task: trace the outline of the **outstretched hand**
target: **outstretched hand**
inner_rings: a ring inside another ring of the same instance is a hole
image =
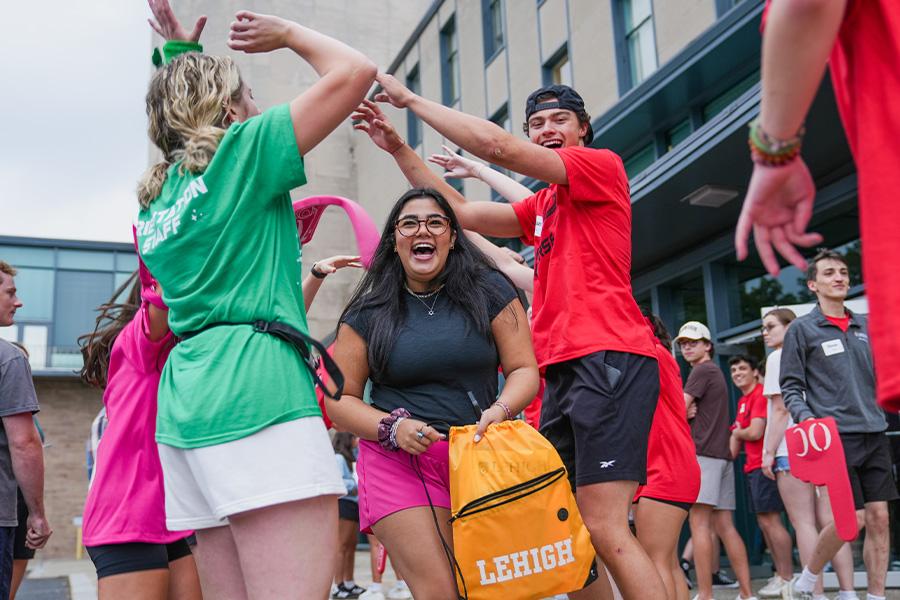
[[[363,268],[360,256],[338,255],[316,261],[316,268],[320,273],[330,274],[335,272],[340,269],[347,267],[356,268]]]
[[[428,162],[439,165],[445,169],[444,178],[478,178],[480,170],[485,167],[483,163],[470,159],[464,157],[458,154],[445,145],[441,145],[446,154],[434,154],[428,157]]]
[[[354,129],[365,132],[378,147],[391,154],[400,149],[405,143],[377,104],[365,98],[351,116]]]
[[[796,247],[810,247],[819,244],[823,239],[820,234],[806,231],[813,209],[815,186],[808,168],[801,157],[786,166],[771,167],[755,164],[746,196],[735,233],[735,246],[738,260],[744,260],[748,254],[748,239],[752,229],[757,250],[763,265],[770,274],[777,275],[780,271],[775,250],[793,265],[802,270],[806,268],[806,262]]]
[[[248,53],[263,53],[286,47],[290,28],[290,22],[277,16],[253,13],[247,10],[236,12],[235,19],[231,24],[227,45],[233,50]]]
[[[147,20],[152,29],[163,38],[167,40],[198,42],[208,18],[204,15],[198,18],[192,31],[188,33],[179,21],[172,10],[168,0],[147,0],[154,17]]]
[[[375,100],[379,102],[387,102],[398,108],[405,108],[416,94],[411,91],[392,75],[381,72],[380,71],[376,77],[377,83],[381,86],[383,91],[375,95]]]

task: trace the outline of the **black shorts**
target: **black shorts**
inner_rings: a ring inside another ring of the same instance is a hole
[[[646,482],[648,438],[659,394],[659,373],[656,358],[615,351],[600,351],[579,358],[550,365],[545,369],[546,389],[542,407],[540,432],[553,444],[567,468],[570,482],[573,487],[611,481],[627,481]]]
[[[685,502],[665,499],[648,496],[642,496],[638,498],[638,502],[644,500],[650,500],[664,504],[670,505],[683,510],[689,513],[693,505],[692,503]]]
[[[781,512],[785,510],[776,481],[770,479],[763,474],[762,469],[756,469],[745,475],[749,494],[749,511],[754,514],[763,513]]]
[[[18,523],[15,533],[13,551],[13,556],[14,560],[31,560],[35,555],[35,550],[27,547],[26,543],[27,527],[27,521],[29,514],[25,500],[20,489],[17,488],[17,515]]]
[[[341,498],[338,499],[339,518],[344,520],[353,521],[358,523],[360,521],[359,512],[359,507],[358,502]]]
[[[185,538],[168,544],[136,543],[113,544],[87,547],[88,554],[95,566],[98,578],[139,571],[168,568],[169,563],[192,554]]]
[[[888,439],[884,432],[875,433],[840,433],[847,464],[849,479],[853,493],[855,508],[859,510],[864,508],[865,503],[879,501],[891,501],[900,498],[892,472],[892,462]]]

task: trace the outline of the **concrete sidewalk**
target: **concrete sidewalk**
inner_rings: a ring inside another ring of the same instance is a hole
[[[29,563],[27,577],[15,600],[97,600],[97,581],[93,564],[90,560],[50,559],[37,558]],[[355,565],[355,581],[365,588],[372,582],[370,565],[369,552],[365,550],[356,552]],[[721,600],[731,600],[738,595],[737,590],[716,590],[716,599]],[[389,566],[384,576],[384,585],[387,589],[396,582],[393,571]],[[900,600],[900,590],[889,590],[886,596],[888,600]],[[753,580],[753,589],[757,590],[765,584],[765,580]],[[861,600],[865,600],[865,591],[857,591]],[[837,592],[828,592],[829,599],[835,597]]]

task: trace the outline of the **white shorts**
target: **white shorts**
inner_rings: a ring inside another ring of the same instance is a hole
[[[702,456],[697,456],[701,471],[701,485],[698,497],[695,503],[709,505],[718,510],[735,510],[736,505],[734,468],[732,461]]]
[[[346,488],[340,476],[326,429],[321,417],[306,417],[268,427],[250,436],[230,442],[205,447],[185,449],[158,444],[164,479],[167,528],[174,531],[210,528],[229,524],[227,516],[268,506],[325,495],[345,496]]]

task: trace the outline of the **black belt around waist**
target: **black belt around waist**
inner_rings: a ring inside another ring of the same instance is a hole
[[[250,325],[254,332],[269,334],[282,339],[293,345],[300,354],[313,379],[327,397],[338,401],[343,393],[344,378],[342,373],[324,346],[317,340],[287,324],[274,321],[267,321],[259,319],[251,323],[213,323],[195,331],[187,332],[179,337],[184,340],[189,339],[215,327],[246,325]],[[325,370],[329,378],[334,382],[337,390],[332,394],[317,373],[318,361],[310,350],[310,346],[314,347],[319,353]]]

